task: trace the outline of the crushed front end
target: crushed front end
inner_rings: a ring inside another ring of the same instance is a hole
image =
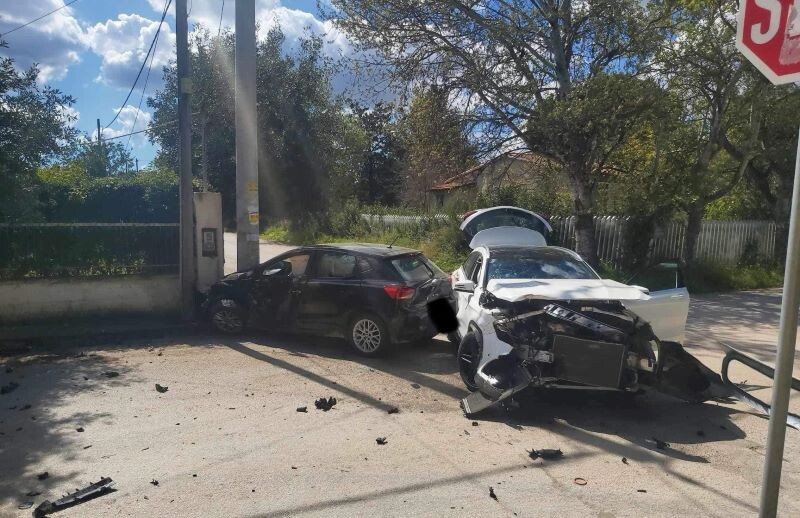
[[[479,389],[461,402],[465,413],[474,414],[529,387],[607,390],[634,392],[647,389],[654,389],[691,402],[697,402],[727,394],[720,377],[674,342],[661,342],[654,334],[649,324],[627,309],[618,301],[586,300],[568,300],[560,301],[533,299],[511,302],[488,295],[483,304],[484,308],[495,310],[494,328],[498,338],[512,347],[511,352],[488,361],[479,367],[475,375],[475,384]]]

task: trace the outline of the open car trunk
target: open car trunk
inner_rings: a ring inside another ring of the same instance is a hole
[[[473,414],[497,403],[528,387],[552,387],[636,392],[640,390],[653,389],[690,402],[699,402],[729,394],[720,376],[709,369],[675,342],[660,341],[648,323],[624,307],[620,300],[558,300],[524,299],[513,302],[488,294],[483,307],[499,310],[501,314],[493,323],[498,338],[514,347],[510,353],[488,361],[477,370],[475,380],[478,390],[463,400],[462,405],[466,414]]]

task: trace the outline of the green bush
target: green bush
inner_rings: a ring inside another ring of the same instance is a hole
[[[782,286],[783,281],[783,270],[777,265],[768,266],[758,265],[735,265],[712,263],[700,263],[695,265],[687,267],[684,272],[684,279],[689,293],[701,293],[769,288]]]

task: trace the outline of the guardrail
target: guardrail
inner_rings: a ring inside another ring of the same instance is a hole
[[[123,275],[149,273],[174,273],[178,271],[179,233],[179,223],[0,223],[0,279],[11,279]]]

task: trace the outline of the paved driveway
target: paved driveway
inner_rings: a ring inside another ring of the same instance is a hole
[[[443,341],[438,347],[405,346],[388,358],[366,360],[351,353],[340,340],[258,334],[232,339],[197,335],[180,339],[130,340],[0,360],[0,384],[19,383],[17,390],[0,396],[0,516],[30,516],[30,511],[17,511],[20,502],[49,500],[103,476],[112,476],[119,490],[59,514],[63,516],[613,516],[751,516],[756,514],[767,422],[740,404],[715,402],[693,406],[652,393],[630,402],[608,395],[566,394],[550,396],[516,412],[492,411],[474,421],[463,417],[456,403],[465,393]],[[775,319],[764,304],[776,304],[775,292],[697,298],[692,305],[689,347],[711,365],[720,361],[719,340],[730,340],[767,360]],[[788,430],[780,515],[800,516],[800,432]],[[526,452],[533,448],[561,448],[565,456],[559,461],[531,460]],[[339,401],[329,413],[314,408],[315,398],[333,396]],[[672,444],[668,449],[657,449],[654,437]],[[166,393],[156,392],[155,383],[170,387]],[[35,477],[46,470],[50,477],[41,481]],[[388,445],[377,445],[377,437],[386,437]]]
[[[234,273],[237,269],[237,237],[235,233],[227,232],[224,235],[224,254],[225,258],[224,269],[225,274]],[[259,245],[260,262],[263,262],[293,248],[294,247],[290,246],[272,243],[262,240]]]

